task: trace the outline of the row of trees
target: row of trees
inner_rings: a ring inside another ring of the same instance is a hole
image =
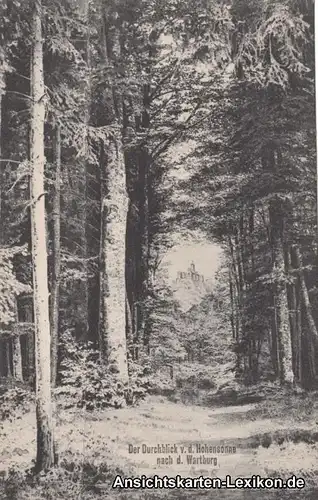
[[[51,389],[59,382],[60,342],[61,332],[70,331],[78,341],[90,340],[98,347],[101,365],[127,386],[129,378],[127,357],[138,359],[141,349],[148,350],[160,293],[154,282],[162,251],[168,243],[166,235],[170,224],[164,207],[170,190],[165,180],[167,168],[164,158],[170,146],[204,119],[203,94],[208,93],[207,85],[190,88],[196,76],[193,49],[187,48],[190,35],[198,36],[197,52],[203,35],[196,27],[201,14],[190,2],[186,5],[172,1],[159,2],[150,0],[109,2],[105,0],[62,2],[34,0],[26,2],[1,0],[1,16],[1,244],[5,249],[1,324],[5,335],[2,344],[9,374],[13,356],[14,375],[23,381],[23,362],[25,345],[32,354],[32,341],[23,342],[21,355],[21,331],[14,326],[19,316],[15,311],[14,298],[32,284],[34,319],[37,428],[37,470],[49,469],[55,461],[51,398]],[[211,18],[211,9],[203,6],[203,21]],[[218,8],[215,14],[221,17],[223,12]]]
[[[236,79],[224,79],[223,90],[204,132],[194,136],[194,146],[186,161],[191,161],[191,198],[194,208],[185,218],[193,228],[199,219],[207,233],[224,247],[230,306],[230,318],[237,361],[236,372],[249,382],[255,382],[265,373],[277,378],[283,383],[299,382],[305,388],[315,387],[317,380],[317,323],[318,315],[317,288],[317,230],[316,147],[314,75],[314,2],[289,1],[253,2],[233,1],[231,11],[237,27],[231,33],[232,54]],[[186,189],[189,179],[180,188]]]

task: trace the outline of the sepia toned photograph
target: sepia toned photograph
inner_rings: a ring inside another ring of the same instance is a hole
[[[315,0],[0,0],[0,500],[318,500],[318,275],[316,91],[315,68]]]

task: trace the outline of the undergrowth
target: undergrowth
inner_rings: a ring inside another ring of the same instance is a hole
[[[7,420],[12,421],[23,417],[21,416],[29,410],[31,405],[34,401],[34,396],[31,391],[26,387],[21,384],[13,384],[11,385],[4,385],[0,387],[0,428],[1,430],[3,420]]]
[[[104,364],[100,362],[98,350],[90,343],[77,344],[69,332],[66,332],[63,337],[62,347],[63,353],[63,359],[60,368],[60,386],[55,390],[55,394],[63,397],[59,400],[63,401],[65,409],[74,407],[81,408],[91,411],[109,407],[116,408],[120,408],[127,404],[131,405],[135,404],[144,399],[151,389],[151,371],[150,364],[146,362],[142,363],[138,363],[130,361],[128,366],[129,376],[129,382],[123,383],[115,373],[111,373]]]

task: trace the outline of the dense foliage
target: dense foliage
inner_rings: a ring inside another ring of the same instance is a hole
[[[0,375],[32,382],[36,379],[37,424],[43,426],[51,443],[50,386],[55,387],[64,404],[90,410],[134,404],[149,392],[163,392],[176,385],[218,391],[224,382],[252,384],[268,381],[310,389],[317,386],[318,343],[316,143],[314,88],[314,0],[86,0],[0,1],[0,226]],[[162,257],[173,242],[177,231],[187,233],[199,229],[206,239],[223,248],[223,260],[215,290],[189,311],[183,313],[162,271]],[[39,468],[51,468],[53,452],[47,453],[46,464],[39,459],[46,446],[43,442],[37,460]],[[34,331],[7,328],[16,321],[34,325]],[[10,396],[20,405],[23,390],[2,397],[5,407]],[[27,292],[34,293],[31,305],[27,303]],[[49,413],[41,422],[41,408]]]
[[[230,10],[234,23],[231,30],[233,63],[236,78],[227,78],[222,94],[204,127],[197,131],[191,153],[181,160],[187,164],[188,178],[179,186],[182,191],[191,185],[191,190],[184,202],[183,219],[193,229],[199,222],[211,237],[218,240],[225,250],[230,310],[229,315],[236,344],[238,374],[250,382],[257,381],[262,374],[259,361],[265,356],[267,368],[284,382],[296,380],[307,388],[316,384],[317,352],[317,307],[316,278],[317,274],[316,175],[314,87],[313,2],[233,2]]]

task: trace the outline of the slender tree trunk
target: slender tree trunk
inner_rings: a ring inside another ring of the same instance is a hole
[[[270,320],[269,333],[271,341],[270,347],[270,351],[273,369],[275,378],[279,378],[280,372],[279,348],[278,343],[278,326],[276,310],[276,288],[275,283],[272,283],[270,291],[270,304],[269,308]],[[274,265],[275,259],[272,237],[270,229],[270,220],[269,211],[266,211],[263,206],[261,213],[262,221],[266,232],[268,244],[270,246],[271,264],[272,270],[274,269]]]
[[[236,258],[238,273],[239,285],[241,294],[241,296],[245,289],[244,269],[243,264],[243,260],[241,250],[242,243],[239,230],[235,230],[235,250]]]
[[[299,276],[299,281],[300,293],[302,301],[304,314],[307,324],[307,328],[308,332],[306,336],[306,340],[308,355],[308,365],[311,382],[312,383],[315,381],[317,373],[316,360],[316,348],[318,344],[318,334],[316,325],[315,321],[313,317],[311,305],[304,273],[303,268],[302,256],[300,250],[298,246],[294,246],[293,251],[296,265]]]
[[[7,373],[7,378],[11,378],[12,377],[11,362],[11,354],[10,349],[11,339],[7,339],[5,342],[5,353],[6,357]]]
[[[273,306],[271,318],[271,325],[270,329],[271,333],[271,353],[273,368],[275,375],[277,378],[279,377],[280,369],[278,349],[278,339],[277,318],[275,304],[275,296],[274,293],[272,297],[273,301]]]
[[[23,382],[22,359],[21,339],[20,339],[18,322],[19,322],[17,303],[16,302],[15,311],[15,329],[14,336],[12,340],[12,358],[13,372],[13,376],[17,381]]]
[[[43,61],[42,30],[41,24],[42,14],[41,0],[35,0],[33,8],[33,46],[31,66],[31,96],[32,100],[30,157],[31,169],[30,187],[31,201],[31,229],[33,276],[34,307],[36,367],[36,408],[37,430],[37,448],[36,467],[37,471],[47,470],[54,465],[54,447],[51,396],[50,328],[49,313],[48,272],[46,235],[46,224],[44,190],[44,166],[45,162],[44,149],[44,125],[45,117]]]
[[[310,332],[311,337],[314,342],[318,345],[318,333],[316,324],[312,313],[312,309],[309,297],[307,286],[303,269],[302,256],[298,247],[294,246],[293,250],[295,255],[295,257],[297,264],[300,282],[300,291],[304,307],[304,309]]]
[[[296,302],[296,322],[297,326],[296,329],[298,333],[298,341],[297,358],[298,360],[297,369],[298,378],[301,384],[302,383],[303,377],[303,364],[302,360],[303,354],[303,342],[302,329],[301,306],[301,301],[300,292],[299,279],[295,286]]]
[[[230,300],[231,308],[230,319],[232,331],[232,336],[234,340],[236,337],[235,318],[235,311],[234,292],[233,281],[231,269],[229,269],[229,282]]]
[[[233,243],[230,236],[229,238],[229,244],[232,263],[232,274],[236,286],[235,289],[235,309],[236,313],[235,316],[235,320],[236,342],[239,348],[242,340],[242,323],[241,308],[242,294],[239,264],[237,261],[237,257]],[[236,361],[236,369],[238,374],[241,370],[242,366],[242,361],[245,359],[241,352],[237,352]]]
[[[126,293],[126,331],[127,345],[128,345],[130,350],[131,350],[133,342],[133,326],[131,310],[130,305],[128,298],[127,291]]]
[[[4,230],[5,224],[4,226],[3,207],[3,193],[4,179],[2,159],[2,99],[5,89],[5,77],[4,73],[0,70],[0,247],[2,247],[4,240]],[[7,342],[2,342],[1,345],[4,350],[3,354],[8,360],[8,351]],[[11,370],[7,362],[8,367],[7,374],[9,378],[11,375]]]
[[[134,301],[133,310],[133,339],[134,337],[133,357],[134,361],[139,359],[139,347],[138,328],[138,306]]]
[[[244,209],[240,218],[239,225],[237,233],[238,253],[240,262],[242,278],[243,286],[243,290],[247,290],[248,286],[247,278],[249,269],[248,268],[249,249],[248,246],[247,236],[246,221],[245,212]]]
[[[13,369],[13,377],[17,380],[23,382],[22,361],[21,343],[20,341],[19,332],[17,331],[12,340],[12,347]]]
[[[51,291],[51,373],[52,387],[55,387],[57,378],[58,354],[59,328],[59,308],[60,286],[61,254],[61,191],[60,187],[61,175],[61,136],[60,125],[57,123],[54,144],[55,179],[53,205],[53,265]]]
[[[35,380],[35,336],[33,331],[28,334],[27,341],[27,349],[28,371],[28,382],[30,386],[34,388]]]
[[[287,285],[287,293],[289,313],[290,328],[291,334],[292,349],[293,369],[295,376],[297,376],[297,370],[296,365],[298,336],[296,318],[296,302],[295,287],[294,283],[292,283]],[[285,266],[286,274],[290,275],[292,270],[291,263],[291,257],[290,253],[289,248],[285,251]]]
[[[254,279],[255,265],[254,246],[253,238],[254,236],[254,207],[252,206],[250,210],[249,219],[249,245],[251,260],[251,265],[252,279]]]
[[[288,384],[293,383],[294,379],[292,360],[292,346],[289,319],[289,312],[287,296],[285,266],[284,253],[282,237],[283,217],[282,207],[280,200],[273,200],[270,205],[269,209],[271,225],[271,239],[273,255],[273,270],[275,274],[275,282],[273,286],[274,290],[274,304],[276,317],[280,372],[280,379],[282,384]]]
[[[81,287],[80,292],[82,305],[81,326],[81,339],[87,339],[89,330],[89,289],[88,264],[87,260],[89,256],[89,244],[87,231],[88,221],[88,164],[89,134],[88,128],[90,123],[91,107],[91,71],[90,26],[89,13],[90,15],[90,4],[89,0],[79,0],[79,10],[85,24],[85,37],[78,45],[84,51],[84,55],[87,67],[87,72],[86,77],[82,80],[81,84],[84,100],[84,105],[83,116],[85,127],[83,137],[83,157],[79,159],[80,174],[79,185],[78,189],[81,191],[82,198],[78,215],[80,222],[81,231],[80,238],[81,255],[82,263],[81,265],[84,278],[81,283]]]
[[[140,157],[139,170],[140,192],[140,207],[139,211],[140,215],[141,239],[141,274],[140,278],[141,282],[140,313],[140,337],[145,345],[149,345],[149,332],[147,328],[148,320],[148,313],[146,309],[146,303],[148,295],[149,281],[149,255],[150,251],[149,230],[149,194],[150,160],[149,154],[146,147],[144,147],[140,150],[139,159]],[[143,108],[141,122],[143,130],[147,130],[150,125],[150,116],[149,112],[150,100],[150,88],[147,82],[143,87]]]
[[[126,283],[127,307],[129,314],[127,318],[128,321],[127,326],[127,339],[130,343],[130,350],[132,359],[135,359],[135,347],[134,345],[137,341],[137,328],[138,314],[136,302],[137,287],[136,286],[136,257],[137,259],[136,250],[138,247],[138,232],[136,228],[138,227],[138,214],[133,200],[130,200],[127,218],[127,229],[126,252]],[[130,192],[132,195],[132,187]],[[129,159],[127,161],[129,164]]]

